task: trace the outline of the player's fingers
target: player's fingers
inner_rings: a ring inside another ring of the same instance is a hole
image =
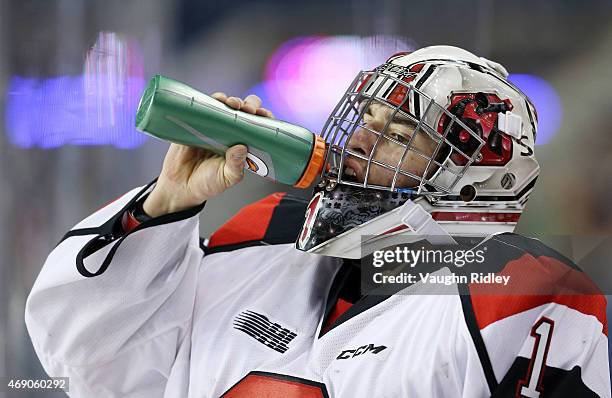
[[[242,111],[251,114],[255,114],[257,109],[250,104],[248,104],[245,102],[240,109]]]
[[[231,186],[241,180],[244,174],[244,169],[246,165],[247,151],[247,146],[239,144],[231,147],[225,152],[225,164],[223,172],[225,180],[226,186]]]
[[[236,97],[228,97],[226,101],[226,104],[231,107],[235,109],[240,110],[243,104],[243,102],[240,98]]]
[[[258,108],[256,112],[257,115],[263,116],[271,118],[275,118],[274,117],[273,113],[269,110],[265,108]]]
[[[262,103],[261,99],[257,95],[251,94],[246,97],[244,101],[246,106],[246,104],[247,104],[251,106],[255,109],[256,109],[260,108]]]
[[[252,114],[256,114],[257,109],[261,106],[261,100],[258,96],[254,95],[248,95],[244,100],[244,102],[241,108],[242,111]]]
[[[211,97],[225,103],[227,101],[228,97],[225,93],[221,92],[216,92],[212,94],[211,93]]]

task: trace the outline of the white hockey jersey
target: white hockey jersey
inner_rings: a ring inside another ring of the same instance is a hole
[[[252,397],[283,398],[353,397],[610,397],[605,300],[601,295],[479,296],[479,285],[453,285],[457,294],[441,295],[401,294],[363,297],[323,331],[324,320],[333,306],[344,267],[342,260],[299,252],[291,243],[298,231],[274,228],[300,221],[306,204],[278,193],[244,209],[210,238],[207,248],[202,246],[198,235],[198,208],[149,220],[127,234],[121,230],[121,215],[139,198],[150,190],[150,186],[133,190],[74,226],[48,257],[27,301],[26,323],[37,354],[49,375],[70,377],[70,396],[93,398],[116,397]],[[583,279],[579,270],[538,242],[508,233],[495,238],[501,254],[493,272],[515,274],[515,279],[548,284],[572,273]],[[415,293],[421,288],[418,283],[406,288]]]

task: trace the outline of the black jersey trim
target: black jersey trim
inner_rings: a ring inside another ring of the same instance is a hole
[[[541,396],[549,398],[577,397],[584,398],[595,398],[600,396],[586,385],[582,379],[582,369],[577,365],[570,370],[547,366],[543,370],[543,376],[540,383],[541,389]],[[524,380],[528,373],[530,360],[522,357],[517,357],[512,365],[498,386],[496,390],[492,392],[491,397],[497,398],[521,396],[517,390],[520,386],[519,383]]]
[[[298,236],[304,221],[304,216],[309,202],[301,198],[288,194],[286,194],[281,200],[274,210],[263,239],[266,242],[274,244],[279,243],[286,243],[295,242]]]
[[[525,237],[511,232],[506,232],[494,235],[480,243],[476,248],[486,248],[487,252],[486,257],[486,261],[480,264],[476,263],[471,264],[469,272],[492,272],[497,273],[502,271],[511,261],[518,260],[525,255],[530,256],[537,260],[539,257],[544,256],[554,258],[574,270],[581,271],[571,260],[546,245],[537,239]],[[465,268],[457,271],[458,273],[468,272]]]
[[[466,324],[470,334],[476,350],[485,376],[490,392],[494,392],[498,385],[494,372],[490,358],[478,326],[471,299],[468,287],[464,284],[458,285],[458,286],[461,303]]]
[[[287,194],[286,193],[276,206],[272,212],[272,216],[267,227],[263,238],[254,240],[211,247],[206,247],[201,239],[201,246],[206,255],[237,250],[248,247],[270,245],[286,244],[295,242],[300,231],[304,220],[304,216],[308,202],[301,198]]]
[[[325,329],[325,326],[329,317],[333,311],[338,300],[341,296],[342,289],[344,288],[349,279],[354,267],[350,262],[344,261],[342,265],[335,275],[327,296],[322,326],[319,334],[319,338],[332,328],[330,324],[330,328]]]
[[[221,396],[221,398],[225,397],[229,392],[246,379],[250,376],[262,376],[267,377],[273,379],[285,381],[296,382],[302,384],[319,388],[322,394],[323,398],[329,398],[329,394],[326,385],[323,383],[319,382],[294,376],[262,371],[250,371],[246,375],[224,392]]]
[[[563,263],[569,267],[575,270],[581,271],[579,267],[570,259],[553,249],[547,246],[538,239],[525,237],[514,233],[506,233],[493,236],[492,239],[500,242],[506,245],[512,246],[524,251],[534,257],[544,256],[553,258]]]
[[[391,287],[387,287],[383,289],[379,288],[371,287],[371,290],[364,284],[368,278],[361,268],[361,263],[355,264],[353,260],[345,260],[345,264],[348,264],[351,268],[348,276],[347,283],[358,283],[360,291],[370,291],[368,295],[361,295],[359,299],[330,325],[320,337],[325,335],[338,326],[356,316],[370,309],[392,297],[407,287],[406,285],[398,284]],[[355,291],[350,289],[345,289],[343,293],[342,289],[340,294],[345,293],[349,296],[355,297]],[[357,269],[358,282],[354,280],[356,272],[355,269]]]
[[[211,255],[216,253],[229,252],[249,247],[259,246],[266,245],[266,243],[260,240],[255,240],[242,242],[235,244],[225,245],[221,246],[209,247],[204,244],[205,240],[206,239],[200,238],[200,246],[203,251],[205,255]]]
[[[388,299],[393,296],[389,295],[369,295],[363,297],[355,303],[346,311],[337,318],[329,327],[326,331],[321,337],[328,333],[335,328],[354,317],[372,308]]]

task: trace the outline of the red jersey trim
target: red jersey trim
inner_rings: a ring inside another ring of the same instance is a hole
[[[606,300],[597,287],[583,272],[572,268],[557,259],[546,256],[534,257],[526,254],[521,257],[508,263],[497,275],[510,276],[509,284],[505,285],[497,285],[477,283],[469,283],[469,290],[478,326],[481,330],[491,324],[508,317],[537,307],[546,304],[554,303],[566,306],[587,315],[595,316],[602,325],[604,334],[608,336],[608,327],[606,313]]]
[[[274,210],[287,193],[275,193],[243,208],[227,222],[211,235],[208,245],[209,248],[234,244],[263,239],[270,223]]]
[[[353,304],[341,298],[339,298],[336,303],[332,312],[329,316],[324,325],[322,329],[325,334],[334,322],[353,305]]]

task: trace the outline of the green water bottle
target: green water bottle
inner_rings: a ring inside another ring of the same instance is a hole
[[[230,147],[237,144],[243,144],[248,147],[247,166],[250,171],[273,180],[300,188],[308,188],[322,171],[325,155],[325,141],[319,136],[302,127],[285,122],[251,114],[233,109],[219,101],[196,90],[185,84],[157,74],[149,82],[140,101],[136,116],[136,125],[137,129],[157,138],[189,146],[201,147],[221,155]]]

